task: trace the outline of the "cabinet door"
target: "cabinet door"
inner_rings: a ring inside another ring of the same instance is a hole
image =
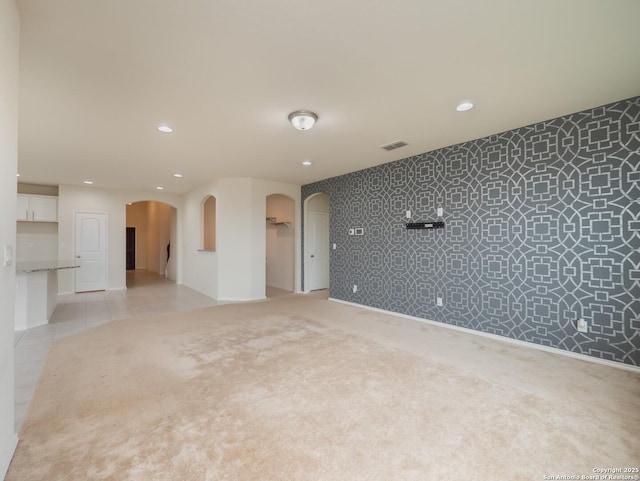
[[[30,201],[30,206],[33,212],[31,220],[45,222],[57,222],[57,197],[49,196],[31,196]]]
[[[18,221],[25,221],[29,220],[29,196],[21,194],[18,194],[17,198],[16,217]]]

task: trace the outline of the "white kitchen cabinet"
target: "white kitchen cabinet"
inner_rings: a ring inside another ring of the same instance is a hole
[[[16,217],[18,221],[54,222],[57,222],[57,204],[58,198],[54,196],[23,194],[18,194],[17,199],[17,204]]]
[[[16,217],[18,221],[25,221],[29,220],[29,196],[22,194],[18,194],[17,198],[17,202]]]

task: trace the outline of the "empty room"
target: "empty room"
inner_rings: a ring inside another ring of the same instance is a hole
[[[352,2],[184,0],[0,0],[0,479],[4,481],[137,480],[491,480],[640,479],[640,55],[640,4],[637,0]]]

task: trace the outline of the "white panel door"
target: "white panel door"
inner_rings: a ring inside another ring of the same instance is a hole
[[[75,292],[105,290],[107,285],[107,214],[83,213],[75,213],[75,239],[76,261],[80,267],[75,270]]]
[[[310,212],[308,225],[309,231],[307,239],[308,243],[308,252],[306,258],[309,268],[309,290],[325,289],[329,287],[329,214],[324,213]]]

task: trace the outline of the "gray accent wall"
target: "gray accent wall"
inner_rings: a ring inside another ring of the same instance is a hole
[[[330,239],[338,248],[331,251],[330,278],[332,298],[633,365],[640,365],[640,96],[615,103],[303,186],[302,199],[320,191],[330,196]],[[435,230],[406,230],[406,210],[413,212],[411,222],[443,220],[446,228]],[[583,317],[588,323],[589,333],[577,332],[574,321]],[[364,228],[363,236],[347,235],[350,228]],[[436,306],[436,297],[443,297],[443,306]],[[438,206],[445,211],[440,219],[437,215]]]

